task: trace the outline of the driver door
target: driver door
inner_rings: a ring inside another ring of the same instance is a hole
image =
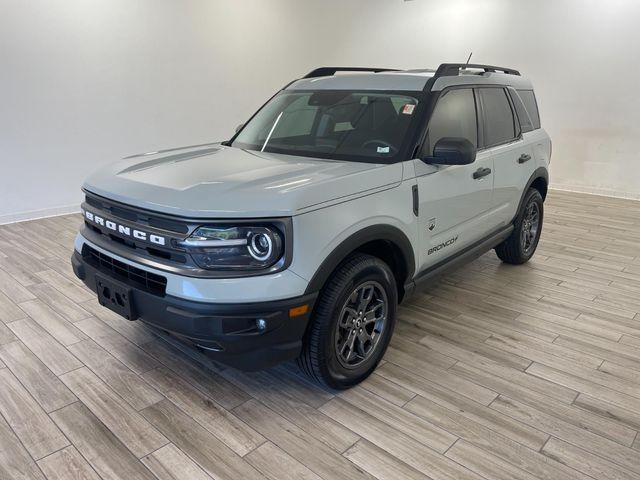
[[[414,160],[420,202],[419,209],[420,241],[420,270],[426,269],[456,253],[487,235],[493,229],[492,208],[493,182],[493,160],[489,151],[479,151],[474,162],[468,165],[429,165],[419,159]],[[478,146],[478,117],[474,90],[470,88],[453,88],[443,93],[439,98],[429,123],[427,136],[421,157],[432,156],[435,142],[444,137],[460,137],[468,139],[474,146]]]

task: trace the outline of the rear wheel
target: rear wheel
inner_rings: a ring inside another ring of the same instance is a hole
[[[533,255],[537,247],[542,230],[543,218],[543,200],[539,191],[532,188],[526,194],[520,210],[514,223],[514,229],[511,235],[502,243],[495,248],[496,254],[503,262],[511,264],[521,264],[527,262]]]
[[[393,274],[387,264],[376,257],[357,253],[347,260],[333,275],[321,292],[298,363],[304,372],[323,385],[336,389],[345,389],[362,381],[370,375],[384,355],[394,328],[397,303],[397,290]]]

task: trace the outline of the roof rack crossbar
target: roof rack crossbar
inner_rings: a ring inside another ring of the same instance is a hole
[[[468,68],[473,69],[480,69],[485,71],[483,72],[491,72],[495,73],[498,72],[506,74],[520,76],[520,72],[514,69],[489,65],[477,64],[451,63],[445,63],[440,65],[435,74],[434,77],[449,76],[458,76],[461,70],[464,70]]]
[[[302,78],[314,78],[326,76],[332,76],[339,72],[371,72],[376,73],[383,72],[400,71],[396,69],[383,68],[365,67],[320,67],[310,72]]]

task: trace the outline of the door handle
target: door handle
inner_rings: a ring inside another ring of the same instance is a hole
[[[473,174],[473,178],[475,179],[479,179],[486,176],[491,174],[492,170],[489,168],[478,168]]]
[[[523,154],[519,157],[518,162],[520,164],[522,164],[530,160],[531,158],[531,156],[527,154]]]

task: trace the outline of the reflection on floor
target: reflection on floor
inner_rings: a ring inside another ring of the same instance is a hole
[[[101,307],[70,271],[69,259],[79,215],[0,226],[0,478],[68,479],[172,478],[189,479],[351,479],[376,477],[382,479],[625,479],[640,478],[640,263],[640,203],[592,196],[551,192],[546,205],[546,221],[540,248],[531,263],[518,267],[501,265],[492,252],[442,280],[439,285],[402,308],[394,339],[382,365],[364,385],[336,395],[308,383],[292,364],[250,375],[227,369],[136,322],[128,322]]]

